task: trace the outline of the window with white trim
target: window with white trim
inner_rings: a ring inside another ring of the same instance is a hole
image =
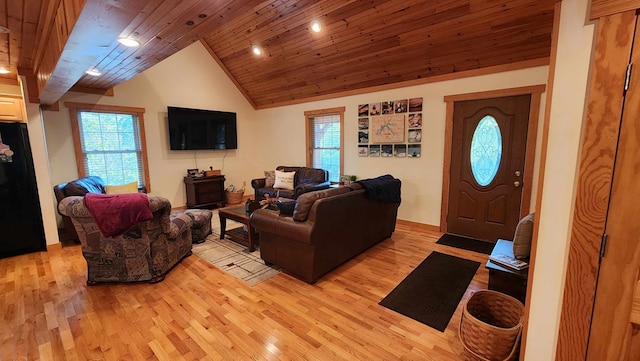
[[[139,188],[150,190],[144,133],[143,117],[144,109],[136,108],[98,105],[71,103],[64,103],[70,109],[79,177],[91,176],[100,176],[109,185],[119,185],[137,182]]]
[[[329,181],[337,183],[341,174],[343,173],[343,127],[344,107],[318,110],[305,112],[307,133],[307,166],[310,167],[323,169],[329,171]]]

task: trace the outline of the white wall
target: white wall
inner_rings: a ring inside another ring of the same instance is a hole
[[[569,242],[575,194],[581,133],[594,32],[594,24],[585,25],[588,0],[564,0],[562,4],[553,92],[551,108],[545,176],[541,206],[536,262],[530,306],[530,312],[526,356],[526,361],[551,360],[555,359]]]
[[[398,218],[431,225],[439,226],[441,209],[446,104],[443,100],[445,96],[450,95],[517,87],[547,83],[548,67],[539,67],[421,85],[321,101],[262,110],[258,111],[259,121],[255,122],[255,132],[264,135],[271,134],[271,137],[262,137],[256,140],[265,151],[262,155],[264,170],[271,169],[278,165],[305,164],[305,124],[304,111],[345,106],[344,133],[344,173],[355,175],[360,179],[389,173],[402,180],[402,200]],[[358,120],[357,113],[357,105],[390,100],[405,99],[423,96],[422,158],[387,158],[359,157],[357,153]],[[541,125],[544,112],[544,93],[539,122]],[[534,196],[536,189],[536,176],[533,186]],[[537,161],[534,175],[537,173]]]

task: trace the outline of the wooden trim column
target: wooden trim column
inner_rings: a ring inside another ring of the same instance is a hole
[[[585,127],[583,131],[583,137],[570,242],[565,285],[560,320],[556,360],[572,361],[585,359],[591,323],[599,264],[599,255],[601,240],[605,228],[623,101],[623,91],[627,67],[630,57],[636,19],[635,10],[602,18],[598,22],[596,45],[592,71],[588,89]]]

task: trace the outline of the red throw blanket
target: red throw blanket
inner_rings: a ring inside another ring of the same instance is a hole
[[[107,194],[87,193],[84,198],[84,203],[93,217],[99,229],[105,237],[113,237],[121,234],[139,222],[151,220],[153,217],[149,204],[147,195],[143,193],[117,194]]]

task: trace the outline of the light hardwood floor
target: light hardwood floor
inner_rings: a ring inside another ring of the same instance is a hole
[[[433,250],[483,262],[463,299],[468,299],[472,290],[486,288],[488,273],[484,266],[488,256],[434,244],[440,233],[425,232],[400,222],[392,236],[325,276],[316,285],[309,285],[283,273],[253,287],[249,286],[193,255],[183,260],[159,283],[86,285],[86,265],[78,246],[63,247],[50,246],[49,251],[0,259],[0,360],[329,360],[462,360],[462,347],[456,335],[462,309],[460,304],[444,334],[377,304]]]

